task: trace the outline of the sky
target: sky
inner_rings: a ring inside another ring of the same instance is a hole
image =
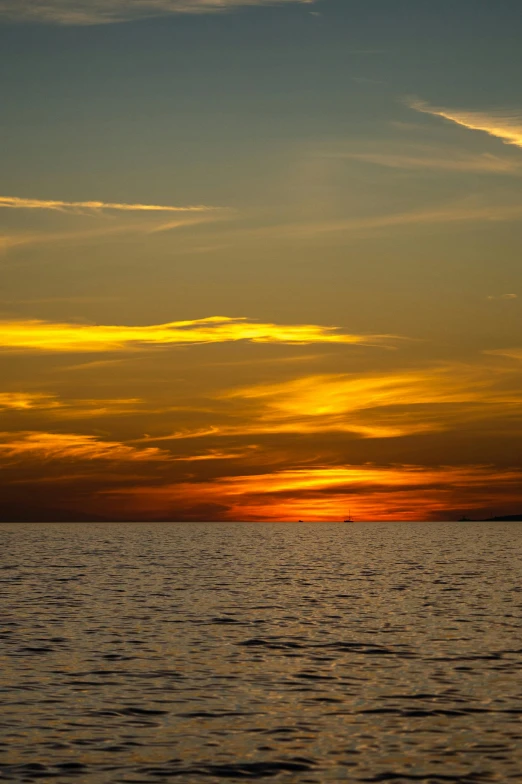
[[[349,513],[357,520],[451,520],[515,514],[522,510],[522,265],[522,100],[520,92],[522,18],[517,0],[135,0],[0,0],[0,69],[3,87],[0,127],[0,520],[342,521]]]

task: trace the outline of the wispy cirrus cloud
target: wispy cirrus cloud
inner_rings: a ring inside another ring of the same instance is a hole
[[[473,111],[464,111],[432,106],[428,103],[418,99],[408,99],[407,104],[416,111],[445,119],[470,130],[481,131],[493,137],[500,139],[506,144],[522,147],[522,111],[509,111],[495,110],[489,113]]]
[[[65,229],[58,231],[35,231],[26,229],[0,234],[0,251],[7,251],[13,248],[34,245],[43,245],[55,243],[93,241],[120,237],[135,234],[152,235],[230,218],[234,212],[231,208],[206,205],[158,205],[154,204],[109,202],[97,200],[83,201],[47,200],[9,196],[0,196],[0,209],[19,211],[45,211],[59,213],[66,217],[82,216],[93,219],[111,216],[114,220],[100,222],[87,228]]]
[[[147,18],[183,14],[194,14],[213,13],[247,7],[271,6],[293,4],[312,4],[316,0],[0,0],[0,19],[18,22],[34,22],[64,25],[93,25],[123,22]]]
[[[258,445],[250,445],[244,449],[232,450],[209,449],[204,452],[191,455],[179,456],[173,457],[172,459],[177,462],[185,462],[189,463],[194,462],[202,462],[220,460],[243,460],[252,456],[253,453],[258,449]]]
[[[277,384],[259,385],[238,389],[226,394],[228,398],[242,402],[246,409],[246,417],[250,427],[257,428],[254,432],[299,433],[342,432],[352,433],[364,438],[390,438],[445,428],[441,422],[435,421],[424,410],[420,416],[412,407],[469,400],[469,392],[445,378],[443,373],[406,372],[394,374],[362,377],[336,374],[305,377]],[[397,407],[393,413],[383,414],[382,409]],[[248,416],[249,409],[257,410],[257,416]],[[365,418],[364,411],[372,414]]]
[[[0,393],[0,411],[28,411],[38,409],[46,410],[60,408],[61,404],[55,396],[47,393],[6,392]]]
[[[220,243],[219,247],[227,247],[223,243],[231,244],[239,240],[250,241],[308,241],[315,238],[321,240],[329,236],[342,235],[360,237],[373,237],[378,233],[393,232],[405,229],[422,231],[433,226],[443,225],[447,228],[464,224],[492,222],[499,223],[516,221],[522,218],[522,205],[519,200],[502,203],[488,203],[481,196],[472,196],[433,206],[410,209],[406,211],[365,215],[349,214],[345,217],[334,218],[310,219],[298,222],[278,222],[256,226],[243,226],[227,227],[216,235]],[[214,249],[210,246],[201,250]]]
[[[310,375],[274,384],[259,384],[230,390],[217,396],[218,407],[212,424],[203,427],[185,428],[164,436],[140,439],[134,443],[252,437],[289,434],[308,435],[343,433],[362,439],[388,439],[474,427],[479,422],[489,421],[497,427],[522,428],[522,395],[518,392],[520,378],[516,370],[467,365],[454,363],[443,367],[411,369],[400,372],[360,375],[340,374]],[[229,411],[222,407],[227,401],[232,405]]]
[[[522,360],[522,348],[516,347],[511,348],[489,350],[484,352],[485,354],[493,356],[497,356],[515,360],[520,361]]]
[[[522,175],[522,162],[489,154],[475,154],[460,150],[409,145],[407,150],[390,148],[354,151],[343,151],[327,153],[325,157],[332,157],[338,159],[352,160],[395,169],[428,170],[444,173],[474,173]]]
[[[474,199],[467,199],[439,207],[373,216],[348,218],[339,220],[310,221],[301,223],[276,225],[261,229],[257,232],[258,236],[270,236],[286,239],[307,239],[315,236],[320,237],[328,234],[343,233],[359,236],[373,235],[374,231],[407,227],[421,227],[442,224],[447,225],[487,221],[496,222],[509,222],[522,218],[522,207],[520,203],[497,205],[480,204]]]
[[[475,198],[471,198],[429,208],[366,216],[352,216],[342,219],[309,221],[296,223],[279,223],[257,227],[225,229],[216,235],[221,241],[235,241],[239,238],[250,239],[299,240],[325,236],[329,234],[350,234],[356,236],[371,236],[377,231],[429,226],[440,224],[456,224],[488,221],[497,222],[510,222],[522,218],[522,207],[520,203],[486,204]],[[187,207],[156,207],[152,205],[142,205],[144,209],[141,214],[151,215],[155,211],[169,210],[181,213],[179,218],[168,220],[143,220],[93,227],[83,230],[52,232],[36,232],[26,231],[0,235],[0,251],[28,245],[88,241],[137,234],[152,236],[165,232],[185,228],[189,230],[203,223],[219,222],[234,214],[229,208],[199,206]],[[75,210],[82,210],[93,215],[102,214],[103,210],[118,209],[117,205],[94,202],[37,202],[42,205],[65,204],[64,208],[57,206],[34,207],[34,209],[53,209],[74,214]],[[126,214],[140,215],[141,205],[121,205],[127,208]],[[104,208],[94,205],[105,204]],[[396,160],[393,165],[401,163]]]
[[[55,419],[68,419],[91,418],[108,416],[127,415],[144,409],[144,401],[139,398],[121,398],[63,399],[48,393],[35,393],[23,392],[0,392],[0,412],[45,412],[49,416]]]
[[[158,448],[152,447],[141,449],[120,442],[110,441],[104,441],[94,436],[89,435],[66,433],[68,434],[33,431],[24,431],[15,433],[0,433],[0,461],[19,459],[54,460],[81,460],[85,461],[100,460],[122,463],[141,461],[164,461],[168,455]]]
[[[0,208],[35,210],[50,210],[75,213],[88,212],[116,211],[121,212],[141,212],[182,213],[215,211],[223,208],[201,205],[180,206],[122,203],[118,203],[98,201],[80,201],[46,200],[8,196],[0,196]]]
[[[244,341],[255,343],[272,343],[306,345],[311,344],[335,344],[377,346],[392,346],[397,337],[389,335],[364,335],[348,334],[335,327],[302,324],[286,325],[254,322],[244,318],[233,318],[216,316],[192,321],[182,321],[150,326],[112,326],[59,323],[36,320],[0,320],[0,348],[22,351],[79,352],[99,352],[129,350],[151,346],[182,345]]]
[[[202,224],[217,221],[224,214],[217,210],[213,212],[189,213],[174,220],[165,221],[161,220],[141,220],[112,223],[81,230],[45,231],[22,231],[0,234],[0,251],[8,251],[15,248],[31,246],[43,246],[55,243],[59,244],[91,242],[137,236],[151,237],[157,234],[185,228],[194,228]]]

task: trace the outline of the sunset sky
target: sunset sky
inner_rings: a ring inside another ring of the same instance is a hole
[[[78,0],[0,0],[0,57],[2,73],[0,205],[0,518],[4,520],[341,520],[350,512],[358,520],[415,520],[477,518],[522,512],[522,95],[521,0]]]

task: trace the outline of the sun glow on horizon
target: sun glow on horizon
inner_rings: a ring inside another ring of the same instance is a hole
[[[102,498],[114,509],[131,509],[145,517],[173,513],[203,504],[210,508],[221,508],[219,519],[234,521],[313,522],[341,521],[349,510],[358,521],[423,521],[448,509],[451,501],[455,509],[469,510],[470,501],[490,504],[494,496],[489,488],[492,482],[499,484],[507,497],[516,497],[522,473],[519,469],[499,470],[489,466],[445,466],[430,468],[418,465],[402,465],[388,466],[364,465],[283,470],[269,474],[224,477],[211,481],[148,487],[144,486],[102,491]]]

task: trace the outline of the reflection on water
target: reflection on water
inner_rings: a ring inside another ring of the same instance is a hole
[[[522,766],[522,595],[521,590],[522,524],[453,524],[283,525],[229,524],[1,525],[2,567],[0,572],[2,603],[0,690],[4,707],[0,716],[0,778],[17,781],[136,782],[185,782],[262,779],[278,782],[452,782],[467,783],[520,781]]]

